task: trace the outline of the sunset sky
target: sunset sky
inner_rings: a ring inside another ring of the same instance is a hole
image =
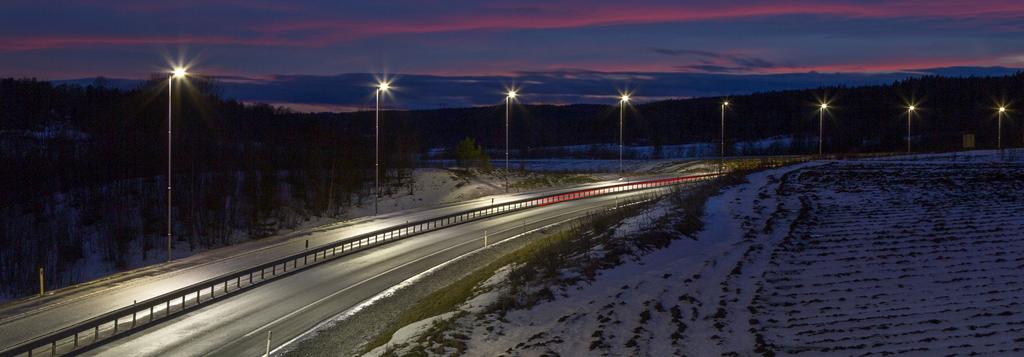
[[[142,79],[166,70],[169,62],[187,61],[195,72],[220,78],[228,94],[242,99],[340,109],[364,104],[366,87],[375,73],[398,74],[396,104],[406,95],[406,107],[456,106],[490,104],[488,88],[515,82],[535,89],[532,101],[554,103],[600,101],[606,93],[628,86],[651,98],[715,95],[835,83],[882,82],[912,74],[939,71],[946,74],[974,74],[982,67],[1024,68],[1024,1],[528,1],[280,1],[238,0],[128,1],[90,0],[74,1],[8,0],[0,4],[0,75],[57,80],[96,77]],[[337,94],[320,93],[317,100],[295,95],[294,90],[329,91],[348,85]],[[413,79],[420,86],[403,86],[402,77]],[[800,81],[784,81],[795,74]]]

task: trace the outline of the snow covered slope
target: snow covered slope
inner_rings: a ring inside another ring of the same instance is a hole
[[[669,246],[600,273],[595,280],[556,292],[553,300],[503,315],[458,314],[448,334],[464,339],[467,355],[570,355],[712,356],[791,355],[801,356],[958,355],[1024,355],[1024,214],[1024,164],[1018,161],[1001,161],[990,152],[953,156],[943,155],[812,163],[761,172],[748,176],[749,183],[731,188],[707,203],[704,229],[696,239],[676,239]],[[626,235],[631,229],[627,221],[620,227]],[[396,342],[417,341],[410,335]]]

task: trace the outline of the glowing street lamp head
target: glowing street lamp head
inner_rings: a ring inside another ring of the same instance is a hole
[[[828,104],[826,103],[821,103],[820,105],[820,109],[823,110],[829,109],[828,108]]]
[[[728,106],[730,103],[727,101],[725,101],[721,104],[724,106]]]
[[[390,90],[391,86],[390,87],[390,82],[386,81],[382,81],[380,82],[379,82],[377,87],[378,91],[382,92],[386,92]]]
[[[173,77],[178,79],[183,78],[188,75],[187,70],[183,67],[175,67],[172,71],[172,75]]]
[[[624,103],[629,102],[631,99],[629,94],[622,94],[620,98],[620,101]]]
[[[1000,107],[999,106],[998,110],[1001,114],[1002,113],[1006,111],[1006,107]]]
[[[511,89],[513,90],[509,90],[506,94],[507,94],[507,98],[511,99],[515,99],[517,96],[517,90]]]
[[[914,111],[916,110],[916,106],[912,105],[911,104],[908,108],[909,111]]]

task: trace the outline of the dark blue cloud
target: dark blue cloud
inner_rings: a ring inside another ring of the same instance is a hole
[[[387,2],[300,0],[286,2],[263,0],[223,0],[135,1],[97,0],[54,3],[23,0],[0,1],[0,76],[27,76],[48,79],[80,78],[101,75],[122,78],[143,78],[166,67],[180,52],[195,60],[196,70],[210,75],[261,77],[279,73],[330,76],[340,73],[394,72],[440,75],[509,75],[524,71],[544,72],[567,68],[607,72],[670,72],[752,74],[802,73],[811,71],[876,73],[957,66],[1024,66],[1024,3],[1018,0],[933,0],[864,1],[860,0],[767,2],[754,0],[717,2],[678,0],[566,0],[560,1],[522,0],[511,2],[393,0]]]

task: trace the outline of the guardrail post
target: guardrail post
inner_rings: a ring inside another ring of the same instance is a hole
[[[166,305],[166,309],[165,307],[166,312],[165,313],[165,317],[169,316],[170,314],[170,300],[167,300]]]
[[[98,335],[99,325],[96,325],[94,328],[94,344],[97,340],[98,342]]]
[[[78,345],[79,338],[77,330],[74,335],[74,343],[73,345],[75,349],[76,347],[77,349]]]
[[[267,336],[266,347],[266,351],[264,356],[269,357],[270,352],[271,340],[272,335],[272,331],[268,330]]]
[[[56,356],[56,341],[52,341],[54,342],[51,342],[51,354],[52,356]]]
[[[116,335],[118,331],[119,322],[117,317],[116,319],[115,317],[114,322],[114,329],[113,334]]]
[[[137,310],[135,310],[134,312],[133,310],[132,321],[132,327],[133,329],[136,325]],[[133,300],[133,305],[131,306],[135,306],[137,304],[137,300]]]
[[[154,310],[154,306],[152,305],[150,305],[150,310],[148,322],[152,322],[153,318]],[[77,334],[76,337],[77,339]]]

